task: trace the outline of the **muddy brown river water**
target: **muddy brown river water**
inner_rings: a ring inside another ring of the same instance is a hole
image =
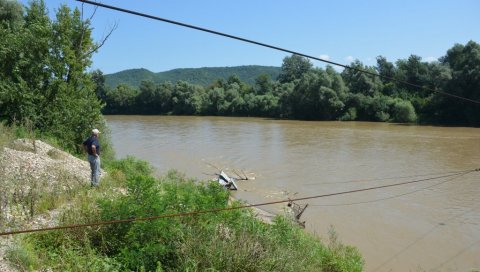
[[[210,179],[219,168],[231,173],[243,171],[256,179],[236,182],[241,189],[233,195],[252,204],[292,198],[299,198],[424,179],[425,181],[363,192],[313,199],[301,202],[310,204],[301,218],[306,221],[306,230],[325,240],[332,225],[342,243],[357,246],[366,261],[365,271],[467,271],[480,268],[480,172],[458,174],[457,172],[480,168],[480,128],[464,128],[420,126],[362,122],[315,122],[276,120],[256,118],[147,116],[107,116],[116,155],[120,158],[130,155],[149,161],[161,175],[172,168],[198,179]],[[282,213],[285,205],[264,206],[268,212]]]

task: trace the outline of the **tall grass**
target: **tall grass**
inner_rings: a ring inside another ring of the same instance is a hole
[[[5,125],[4,123],[0,122],[0,152],[2,151],[4,147],[6,147],[12,143],[15,138],[15,134],[14,129]]]
[[[20,228],[37,216],[58,208],[67,203],[81,190],[87,188],[87,183],[73,175],[64,169],[58,168],[47,170],[49,175],[34,176],[26,171],[18,171],[23,173],[22,174],[7,177],[2,170],[4,166],[3,164],[0,168],[0,199],[0,230]],[[53,182],[50,175],[56,176]]]

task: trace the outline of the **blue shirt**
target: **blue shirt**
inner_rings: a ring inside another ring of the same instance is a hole
[[[88,154],[90,155],[94,155],[93,153],[92,146],[93,144],[96,148],[96,154],[99,155],[100,155],[100,145],[97,137],[93,136],[92,136],[83,142],[83,145],[87,147]]]

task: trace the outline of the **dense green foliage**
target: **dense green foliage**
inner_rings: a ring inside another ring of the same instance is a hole
[[[114,224],[98,227],[39,233],[25,237],[20,245],[9,252],[9,258],[22,268],[43,269],[50,267],[54,271],[346,271],[362,271],[363,262],[356,248],[341,245],[333,238],[327,247],[316,238],[306,233],[287,218],[277,217],[271,225],[263,223],[254,217],[251,210],[239,209],[225,212],[220,212],[119,224]],[[229,192],[213,182],[200,183],[186,179],[174,171],[159,179],[153,178],[148,163],[131,158],[109,163],[109,176],[105,181],[109,186],[102,185],[98,190],[87,190],[79,191],[73,202],[61,217],[61,225],[168,214],[172,214],[227,207],[241,204],[237,202],[229,204]]]
[[[101,115],[101,102],[95,95],[95,84],[87,70],[91,63],[91,53],[95,50],[96,46],[92,40],[90,22],[82,20],[79,9],[71,10],[64,5],[57,10],[55,19],[50,19],[43,1],[32,1],[25,11],[21,5],[13,1],[0,0],[0,120],[4,120],[9,124],[27,124],[40,133],[47,134],[59,140],[63,146],[74,151],[77,145],[93,126],[97,126],[103,123]]]
[[[447,51],[447,55],[440,60],[449,67],[451,72],[449,75],[445,68],[440,68],[436,71],[436,76],[443,79],[442,84],[443,90],[455,95],[469,98],[478,101],[480,100],[480,45],[474,42],[470,42],[465,45],[458,44]],[[459,122],[478,125],[480,124],[480,114],[479,105],[468,103],[442,96],[435,96],[430,110],[433,114],[432,118],[450,124],[456,124]]]
[[[185,81],[157,83],[148,80],[141,83],[137,88],[122,83],[112,90],[100,82],[101,97],[106,103],[105,114],[160,114],[193,115],[252,116],[316,120],[344,120],[433,123],[476,126],[480,125],[480,105],[440,94],[444,92],[475,100],[480,100],[480,45],[470,40],[466,45],[456,45],[448,51],[446,56],[441,58],[436,62],[423,62],[420,57],[413,55],[405,60],[398,60],[395,64],[388,61],[385,57],[378,56],[376,66],[366,66],[357,60],[349,65],[354,68],[380,74],[386,78],[375,77],[353,69],[346,69],[340,73],[331,67],[321,68],[314,68],[308,59],[294,55],[285,58],[277,80],[265,74],[259,75],[252,84],[240,80],[239,76],[231,76],[226,80],[218,79],[206,87],[194,85]],[[401,83],[402,81],[418,85],[420,88]]]
[[[105,74],[106,86],[113,88],[121,84],[125,84],[134,87],[139,86],[142,81],[151,81],[157,84],[169,81],[172,82],[176,82],[181,80],[196,85],[207,86],[215,80],[220,79],[227,80],[231,75],[236,75],[243,81],[249,84],[253,84],[257,76],[261,74],[269,75],[272,78],[277,78],[281,70],[277,67],[251,65],[247,66],[225,67],[186,68],[169,70],[169,71],[154,73],[146,69],[132,69],[106,75]]]

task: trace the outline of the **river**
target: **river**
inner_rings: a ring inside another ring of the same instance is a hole
[[[480,168],[480,128],[441,127],[362,122],[316,122],[249,118],[161,116],[106,116],[117,158],[133,155],[150,162],[160,174],[174,168],[190,177],[205,180],[221,168],[230,174],[243,172],[254,179],[236,182],[240,189],[232,195],[253,204],[286,199],[307,197],[424,179],[424,181],[362,192],[306,200],[298,203],[309,205],[301,219],[306,221],[306,230],[326,241],[332,225],[342,243],[356,246],[366,260],[365,271],[466,271],[473,268],[480,269],[480,171],[440,178],[455,172]],[[263,206],[269,212],[282,213],[286,205]]]

